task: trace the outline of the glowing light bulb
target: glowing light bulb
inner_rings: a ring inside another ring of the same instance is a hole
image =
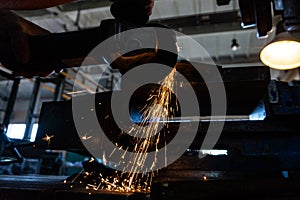
[[[260,54],[260,58],[263,63],[271,68],[277,69],[280,70],[287,70],[296,68],[300,66],[300,42],[287,38],[288,39],[273,40],[275,41],[271,43],[264,47]],[[288,33],[284,33],[284,35],[282,36],[288,37]]]

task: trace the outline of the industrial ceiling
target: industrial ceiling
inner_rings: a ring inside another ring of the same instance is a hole
[[[156,0],[152,15],[150,17],[150,22],[160,23],[164,24],[182,33],[189,35],[203,46],[212,58],[219,64],[231,64],[250,63],[256,65],[260,64],[258,57],[259,52],[262,47],[272,39],[272,35],[266,39],[257,39],[255,28],[247,29],[242,29],[240,25],[239,9],[237,0],[230,1],[229,5],[218,6],[215,0],[188,0],[184,1],[176,0]],[[75,30],[98,26],[100,25],[101,20],[112,18],[108,0],[88,1],[78,1],[60,6],[39,11],[32,12],[28,11],[19,13],[28,19],[52,32],[62,32]],[[237,51],[232,52],[231,47],[232,39],[236,39],[240,47]],[[200,56],[192,48],[190,57],[196,59]]]

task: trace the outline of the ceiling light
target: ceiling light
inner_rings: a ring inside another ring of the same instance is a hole
[[[276,35],[276,36],[269,44],[264,47],[260,53],[260,58],[263,63],[271,68],[277,69],[280,70],[287,70],[296,68],[300,66],[300,41],[298,40],[294,37],[288,32],[283,32]]]
[[[232,51],[237,51],[239,47],[239,44],[238,44],[236,39],[232,39],[232,42],[231,47]]]

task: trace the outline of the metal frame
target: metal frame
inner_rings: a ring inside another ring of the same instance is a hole
[[[14,78],[12,75],[0,70],[0,75],[6,78],[13,81],[13,83],[9,97],[3,121],[1,125],[0,139],[0,157],[4,152],[5,150],[9,151],[12,155],[14,157],[5,157],[0,159],[0,165],[13,163],[16,162],[22,162],[23,158],[15,146],[6,135],[7,128],[10,122],[17,95],[20,82],[20,78]]]

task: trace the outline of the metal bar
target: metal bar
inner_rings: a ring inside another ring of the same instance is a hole
[[[54,94],[54,99],[55,101],[59,101],[62,100],[64,85],[65,79],[64,81],[64,76],[60,77],[57,80],[57,81]]]
[[[9,70],[7,68],[3,67],[3,64],[2,66],[0,62],[0,76],[6,77],[8,79],[13,79],[13,77],[11,73],[9,73]]]
[[[78,73],[86,80],[96,87],[96,88],[101,90],[102,91],[107,91],[109,90],[98,83],[94,80],[93,79],[92,77],[85,73],[84,74],[81,70],[75,71],[74,69],[70,69],[74,71],[74,73]]]
[[[5,116],[4,115],[3,125],[7,128],[10,122],[12,115],[13,109],[16,99],[20,82],[20,80],[19,78],[15,78],[14,80],[13,78],[13,85],[10,94],[8,102],[6,109]]]
[[[87,92],[91,93],[95,93],[95,90],[94,90],[86,85],[76,80],[76,78],[75,78],[71,75],[65,72],[60,72],[60,74],[61,74],[66,77],[66,78],[71,80],[75,82],[74,83],[84,89],[86,89]]]
[[[31,98],[30,101],[29,107],[27,113],[26,122],[25,120],[26,126],[26,127],[23,140],[30,140],[31,134],[32,126],[34,122],[34,113],[36,109],[36,105],[39,98],[40,93],[39,89],[40,89],[41,82],[40,78],[37,78],[34,83],[34,85]]]

